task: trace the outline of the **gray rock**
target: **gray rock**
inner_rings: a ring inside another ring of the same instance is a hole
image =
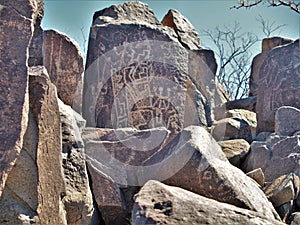
[[[180,188],[165,185],[157,181],[151,181],[147,182],[137,195],[135,197],[135,203],[132,215],[132,221],[135,225],[158,224],[176,224],[180,225],[191,224],[213,224],[236,225],[256,224],[263,225],[278,225],[283,223],[267,217],[260,213],[236,207],[229,204],[221,203],[217,201],[201,196]]]
[[[259,81],[256,110],[257,114],[257,133],[264,131],[274,132],[275,128],[275,113],[278,108],[282,106],[291,106],[296,108],[300,108],[300,102],[298,96],[300,96],[300,88],[299,90],[300,82],[299,59],[300,44],[299,46],[299,39],[290,44],[275,48],[269,52],[268,57],[264,61],[260,70]]]
[[[279,135],[286,136],[292,136],[295,132],[300,131],[300,110],[296,108],[288,106],[284,106],[277,109],[275,116],[275,133]]]
[[[237,118],[226,118],[221,120],[214,122],[211,132],[213,137],[218,141],[230,140],[235,139],[243,139],[250,143],[251,143],[252,139],[251,129],[249,125],[245,120]]]
[[[300,212],[296,212],[292,214],[291,217],[292,218],[291,225],[299,225],[300,223]]]

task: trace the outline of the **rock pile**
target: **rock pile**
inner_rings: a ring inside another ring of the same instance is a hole
[[[66,35],[54,30],[44,31],[40,26],[43,15],[43,0],[21,0],[8,3],[0,0],[0,39],[1,47],[0,70],[1,74],[0,149],[0,224],[7,225],[30,224],[56,225],[65,224],[71,225],[180,224],[300,224],[300,140],[299,77],[299,41],[272,38],[263,41],[263,53],[252,61],[252,96],[246,99],[229,102],[224,91],[215,79],[217,66],[213,51],[204,49],[199,45],[200,38],[193,26],[180,12],[171,9],[160,23],[150,8],[145,3],[131,2],[112,6],[95,13],[91,28],[84,80],[82,85],[83,60],[78,45]]]

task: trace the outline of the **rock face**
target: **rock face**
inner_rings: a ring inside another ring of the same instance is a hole
[[[38,204],[37,211],[41,224],[67,224],[61,202],[61,197],[65,192],[65,188],[62,170],[61,139],[60,117],[55,86],[50,81],[48,75],[42,67],[33,67],[30,71],[30,81],[29,85],[30,107],[32,110],[37,126],[37,134],[38,139],[36,147],[36,163],[38,170],[38,184],[37,188],[38,196]]]
[[[200,40],[199,36],[195,30],[193,26],[185,17],[181,15],[181,13],[176,10],[171,9],[163,19],[162,22],[163,25],[166,26],[173,28],[178,36],[179,40],[183,45],[189,49],[194,50],[196,50],[201,49],[200,44]]]
[[[59,106],[62,130],[62,163],[66,188],[65,195],[62,200],[66,211],[67,221],[68,225],[86,224],[95,225],[99,223],[97,212],[94,208],[91,190],[89,184],[87,169],[85,164],[84,145],[81,136],[81,126],[85,124],[85,121],[71,107],[66,105],[61,101],[59,100]]]
[[[0,149],[0,196],[3,189],[9,172],[12,168],[17,157],[21,150],[24,136],[26,130],[28,114],[28,83],[27,62],[29,57],[27,52],[30,44],[30,40],[33,34],[33,27],[38,14],[43,12],[39,12],[37,1],[14,1],[13,3],[1,0],[0,3],[1,12],[0,19],[0,32],[1,36],[0,43],[1,47],[0,68],[0,90],[1,94],[0,99],[0,140],[1,144]],[[32,4],[27,4],[29,2]]]
[[[250,90],[249,95],[252,96],[256,96],[258,93],[259,80],[259,76],[260,70],[264,62],[264,61],[268,56],[268,54],[273,48],[291,43],[292,42],[294,42],[290,39],[278,37],[270,37],[272,38],[267,38],[263,39],[262,44],[262,53],[261,53],[254,57],[251,67],[251,72],[249,80],[249,88]]]
[[[132,221],[135,225],[158,224],[176,224],[180,225],[189,224],[216,224],[239,225],[241,224],[278,225],[283,223],[266,217],[259,213],[243,209],[227,204],[212,200],[177,187],[168,186],[156,181],[148,181],[135,197],[135,202],[132,214]]]
[[[300,94],[300,88],[299,90],[300,82],[299,57],[300,48],[298,39],[292,43],[284,46],[273,49],[268,55],[261,67],[260,71],[258,92],[257,105],[256,109],[258,122],[257,127],[257,133],[264,131],[274,132],[274,125],[275,113],[278,108],[282,106],[291,106],[296,108],[300,108],[300,102],[298,97]]]
[[[108,8],[95,13],[91,29],[84,84],[83,103],[83,116],[87,121],[87,126],[109,128],[134,127],[138,129],[145,129],[163,126],[175,134],[189,125],[197,125],[206,126],[211,124],[211,103],[216,92],[215,77],[210,67],[204,62],[209,58],[211,53],[190,51],[182,45],[176,32],[171,28],[158,23],[153,13],[144,3],[131,2]],[[145,18],[142,22],[139,18]],[[190,30],[185,32],[189,34]]]
[[[275,118],[275,131],[278,135],[287,136],[291,136],[300,130],[300,110],[296,108],[287,106],[283,106],[285,107],[281,107],[276,111]]]
[[[81,83],[82,75],[84,70],[83,61],[78,44],[73,40],[67,36],[54,30],[48,30],[44,32],[44,64],[47,69],[50,76],[51,80],[57,88],[58,93],[58,97],[66,104],[70,106],[75,106],[76,110],[78,110],[78,106],[77,99],[75,99],[76,91],[80,91],[83,89],[80,87]]]

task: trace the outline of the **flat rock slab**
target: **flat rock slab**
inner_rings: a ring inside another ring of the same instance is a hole
[[[147,182],[137,195],[135,197],[135,203],[132,215],[132,221],[134,225],[159,224],[176,224],[180,225],[193,224],[211,224],[234,225],[283,225],[284,223],[265,217],[263,214],[233,206],[229,204],[221,203],[217,201],[201,196],[180,188],[165,185],[157,181],[151,181]]]
[[[27,126],[28,110],[28,75],[27,71],[28,49],[33,32],[33,20],[29,20],[33,17],[35,10],[32,5],[26,5],[27,1],[18,1],[18,5],[14,0],[12,5],[6,1],[0,1],[0,34],[1,38],[0,43],[1,48],[0,55],[0,75],[1,73],[0,82],[0,119],[0,143],[0,196],[3,189],[9,172],[12,168],[18,155],[21,151],[23,139]],[[20,8],[22,14],[17,13]]]

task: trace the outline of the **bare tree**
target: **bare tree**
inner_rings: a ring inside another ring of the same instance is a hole
[[[239,9],[240,8],[250,8],[257,5],[267,3],[269,6],[274,7],[283,6],[287,7],[296,12],[300,14],[300,1],[282,0],[238,0],[238,5],[232,6],[231,8]]]
[[[252,56],[250,49],[258,40],[258,38],[255,34],[248,32],[245,33],[241,31],[241,27],[239,23],[235,22],[233,26],[225,26],[223,30],[218,27],[217,26],[213,32],[209,30],[203,31],[203,35],[208,37],[214,44],[216,48],[214,50],[219,62],[219,67],[217,73],[217,78],[231,97],[233,99],[239,99],[243,97],[247,96],[249,90],[248,81],[250,73]]]
[[[277,25],[275,21],[269,22],[271,21],[264,19],[260,14],[259,16],[256,20],[261,24],[261,28],[263,32],[266,37],[270,37],[271,35],[272,34],[277,31],[280,31],[280,29],[288,25],[286,24]]]

